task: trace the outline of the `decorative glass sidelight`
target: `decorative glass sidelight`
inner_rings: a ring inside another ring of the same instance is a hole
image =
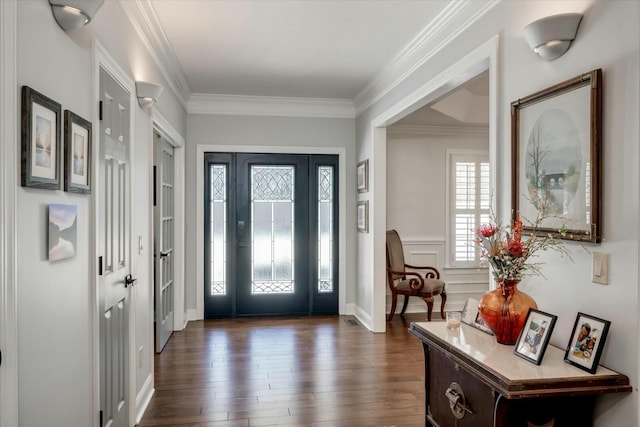
[[[227,266],[226,252],[227,238],[227,177],[228,173],[226,164],[212,164],[210,167],[209,199],[210,209],[210,234],[209,238],[211,267],[209,271],[211,272],[210,283],[210,291],[213,296],[217,295],[222,296],[227,294],[226,270]]]
[[[251,259],[251,293],[255,295],[264,294],[290,294],[295,292],[294,277],[294,176],[295,170],[293,166],[264,166],[252,165],[251,170],[251,246],[252,250]]]
[[[318,262],[317,266],[318,272],[318,293],[329,293],[333,292],[333,273],[332,269],[333,263],[333,218],[334,202],[333,197],[334,191],[333,187],[334,183],[334,168],[331,166],[320,166],[318,169],[318,198],[317,202],[318,216],[317,232],[318,240]]]

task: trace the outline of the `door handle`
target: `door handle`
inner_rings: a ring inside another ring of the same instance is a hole
[[[160,258],[162,258],[167,257],[170,253],[170,251],[161,251],[160,254]]]
[[[245,221],[238,221],[237,224],[237,237],[238,247],[247,247],[250,246],[246,243],[245,238]]]
[[[133,278],[131,274],[129,274],[125,276],[124,283],[124,287],[127,288],[133,286],[137,279]]]

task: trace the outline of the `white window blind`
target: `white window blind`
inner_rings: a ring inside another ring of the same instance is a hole
[[[479,264],[479,252],[474,242],[475,238],[474,231],[480,224],[489,221],[491,196],[490,181],[490,168],[487,154],[467,154],[457,153],[449,155],[450,167],[449,199],[450,203],[449,213],[450,217],[448,222],[449,226],[448,234],[451,259],[450,264],[454,267],[473,267]]]

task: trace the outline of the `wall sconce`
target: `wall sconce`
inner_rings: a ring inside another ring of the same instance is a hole
[[[92,20],[98,10],[102,5],[105,0],[48,0],[52,9],[54,17],[59,26],[65,31],[73,30],[79,28],[88,23]]]
[[[152,106],[159,98],[164,88],[161,85],[153,83],[141,81],[136,81],[135,84],[138,101],[139,104],[142,109],[146,109]]]
[[[526,26],[523,30],[523,36],[533,51],[545,60],[551,61],[563,55],[569,48],[576,36],[577,30],[582,18],[582,14],[576,13],[563,14],[546,17],[535,21]]]

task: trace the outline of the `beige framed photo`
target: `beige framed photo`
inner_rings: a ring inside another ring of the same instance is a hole
[[[368,220],[369,212],[369,201],[359,201],[357,207],[357,226],[358,232],[365,233],[369,233],[369,218]]]

